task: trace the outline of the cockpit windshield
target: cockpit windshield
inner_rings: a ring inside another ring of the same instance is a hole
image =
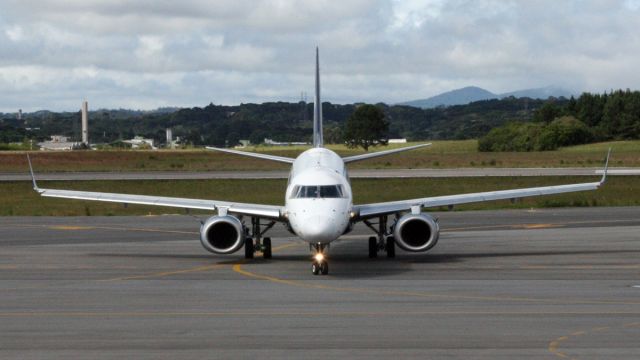
[[[308,186],[300,185],[295,187],[292,193],[292,198],[340,198],[344,197],[343,190],[341,185],[312,185]]]

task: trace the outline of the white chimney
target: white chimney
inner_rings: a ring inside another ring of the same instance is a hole
[[[82,104],[82,143],[86,145],[87,146],[89,146],[88,125],[88,103],[85,99]]]
[[[172,130],[171,128],[167,128],[166,131],[166,146],[169,148],[173,148]]]

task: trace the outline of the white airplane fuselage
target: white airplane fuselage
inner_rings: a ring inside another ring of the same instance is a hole
[[[293,232],[303,240],[312,244],[327,244],[336,239],[344,233],[350,225],[350,215],[353,204],[352,192],[346,167],[342,158],[332,151],[325,148],[316,147],[308,150],[299,155],[293,163],[288,182],[285,201],[285,208],[289,223]]]

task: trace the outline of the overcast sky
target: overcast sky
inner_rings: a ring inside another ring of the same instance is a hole
[[[601,91],[620,88],[640,89],[640,0],[602,1],[447,1],[431,0],[409,1],[291,1],[103,0],[1,0],[0,5],[0,111],[78,110],[82,99],[88,99],[91,108],[117,108],[150,109],[165,106],[198,106],[273,101],[299,101],[301,92],[306,92],[312,102],[315,45],[320,46],[323,100],[339,103],[366,102],[395,102],[424,98],[471,84],[496,92],[554,85],[577,91]]]

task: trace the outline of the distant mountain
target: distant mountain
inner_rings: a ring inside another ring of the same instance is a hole
[[[426,99],[421,99],[400,103],[397,105],[405,105],[423,108],[432,108],[442,106],[462,105],[477,101],[497,98],[499,96],[479,87],[470,86],[446,92]]]
[[[518,98],[546,99],[550,97],[564,97],[568,98],[573,95],[571,91],[555,86],[550,86],[539,88],[526,89],[500,94],[496,94],[484,89],[475,86],[471,86],[446,92],[426,99],[421,99],[399,103],[396,105],[405,105],[422,108],[433,108],[441,106],[465,105],[477,101],[493,99],[499,99],[511,96]]]

